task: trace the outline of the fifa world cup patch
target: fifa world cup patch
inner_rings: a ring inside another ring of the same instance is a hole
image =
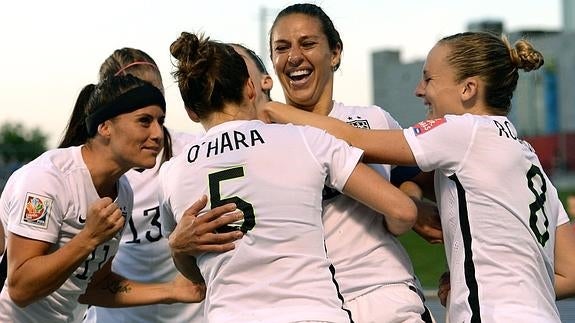
[[[26,201],[21,219],[21,223],[31,225],[37,227],[43,228],[47,228],[48,224],[49,215],[51,211],[53,200],[52,198],[47,197],[32,193],[26,193]]]
[[[440,119],[427,120],[419,122],[412,126],[415,135],[419,135],[431,130],[436,127],[446,122],[446,118],[438,118]]]

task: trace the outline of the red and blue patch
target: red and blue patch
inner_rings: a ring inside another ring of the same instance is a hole
[[[439,119],[428,120],[422,121],[412,126],[415,135],[419,135],[429,131],[438,126],[445,123],[447,119],[443,118],[437,118]]]

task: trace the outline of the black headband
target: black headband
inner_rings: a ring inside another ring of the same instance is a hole
[[[105,121],[121,114],[128,113],[147,106],[154,105],[160,106],[165,113],[166,105],[164,97],[161,91],[153,85],[145,84],[144,85],[134,88],[121,95],[110,103],[97,107],[94,112],[87,116],[85,120],[89,136],[92,136],[96,134],[98,126]]]

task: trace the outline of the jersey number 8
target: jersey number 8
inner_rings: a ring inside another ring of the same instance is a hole
[[[549,238],[549,233],[548,229],[549,223],[548,218],[545,212],[544,205],[546,201],[546,181],[540,169],[533,164],[527,173],[528,187],[535,197],[535,201],[529,205],[530,212],[529,225],[539,243],[544,247]],[[538,225],[539,220],[543,220],[543,228],[544,232],[540,232]],[[536,183],[540,187],[535,187]],[[540,192],[536,190],[540,188]]]

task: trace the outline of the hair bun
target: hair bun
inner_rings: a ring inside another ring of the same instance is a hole
[[[540,68],[544,63],[544,59],[542,54],[538,51],[534,49],[532,45],[528,42],[524,40],[520,40],[515,43],[515,47],[510,49],[510,52],[512,63],[521,69],[528,72]]]

